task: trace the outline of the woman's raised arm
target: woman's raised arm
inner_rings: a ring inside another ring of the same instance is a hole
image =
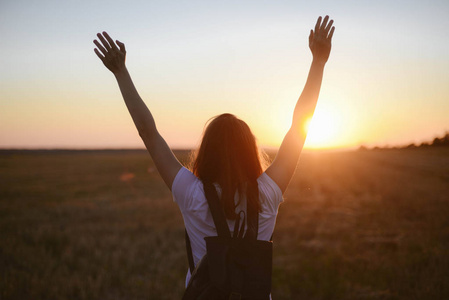
[[[94,51],[108,69],[114,74],[127,107],[140,136],[152,158],[156,167],[167,186],[171,189],[174,178],[182,166],[157,130],[155,122],[151,113],[139,95],[133,83],[130,75],[125,65],[126,52],[125,45],[117,40],[116,44],[105,31],[103,34],[98,33],[97,36],[101,43],[96,40],[94,42],[98,49],[94,49]]]
[[[317,103],[323,75],[324,67],[329,57],[331,46],[331,42],[335,27],[332,26],[333,20],[328,21],[330,17],[326,16],[323,21],[319,16],[314,30],[311,30],[309,38],[309,46],[313,55],[313,59],[305,86],[298,100],[294,110],[292,124],[283,141],[280,147],[277,155],[273,162],[266,172],[277,184],[284,193],[295,171],[307,134],[305,123],[313,114]]]

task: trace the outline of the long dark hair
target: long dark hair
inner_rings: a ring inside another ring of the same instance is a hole
[[[234,200],[235,192],[239,193],[239,199],[246,195],[247,205],[257,209],[254,211],[260,211],[260,203],[259,203],[257,178],[262,174],[264,158],[257,146],[256,140],[249,127],[246,123],[230,113],[225,113],[210,119],[204,132],[201,144],[199,148],[194,154],[192,158],[191,168],[194,174],[204,182],[214,183],[218,183],[222,190],[221,198],[220,200],[227,219],[236,219],[235,209],[237,205]]]

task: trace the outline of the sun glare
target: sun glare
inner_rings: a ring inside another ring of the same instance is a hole
[[[308,132],[305,147],[315,149],[328,148],[332,148],[337,146],[339,137],[339,132],[341,125],[340,119],[338,114],[334,111],[324,108],[317,108],[313,116],[307,120],[305,124],[305,128]]]
[[[333,149],[352,146],[351,141],[351,128],[348,127],[347,113],[340,107],[330,104],[325,105],[319,105],[316,109],[314,115],[306,120],[303,126],[303,130],[308,132],[305,144],[305,148],[318,150],[325,149]],[[280,110],[275,113],[266,113],[273,118],[266,121],[273,125],[268,128],[263,124],[256,128],[256,136],[260,136],[264,146],[276,148],[280,145],[286,133],[289,129],[292,123],[291,111],[285,110]]]

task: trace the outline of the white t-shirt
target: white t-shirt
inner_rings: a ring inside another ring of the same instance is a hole
[[[195,266],[206,253],[206,244],[204,238],[210,236],[217,236],[217,232],[205,196],[202,181],[186,168],[182,167],[175,178],[172,187],[172,191],[174,200],[178,205],[182,213],[186,229],[190,239]],[[276,183],[265,173],[258,177],[259,199],[261,207],[259,218],[258,240],[270,240],[274,230],[279,204],[283,201],[282,192]],[[235,212],[246,211],[246,201],[241,201]],[[233,231],[235,220],[227,220],[231,235]],[[186,278],[186,287],[191,277],[190,270],[188,270]],[[217,185],[217,191],[220,196],[221,190]],[[238,201],[238,192],[235,200]]]

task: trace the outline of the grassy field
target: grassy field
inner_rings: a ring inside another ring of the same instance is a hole
[[[159,177],[149,156],[144,151],[106,152],[48,152],[0,153],[0,299],[181,299],[187,266],[182,218],[168,191]],[[281,205],[274,237],[273,282],[272,294],[274,300],[287,299],[449,299],[449,148],[432,149],[368,151],[332,153],[305,153],[301,158],[297,172],[285,195],[285,203]],[[185,161],[186,153],[180,152],[179,157]]]

